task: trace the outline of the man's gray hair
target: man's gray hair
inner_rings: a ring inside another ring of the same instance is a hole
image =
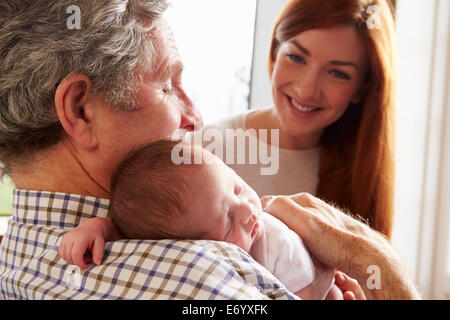
[[[130,110],[135,108],[135,83],[156,59],[156,48],[149,31],[167,8],[167,0],[9,0],[0,2],[0,159],[7,167],[15,161],[25,160],[35,153],[52,145],[60,140],[63,130],[55,112],[54,99],[57,86],[66,77],[74,73],[80,73],[89,77],[96,93],[102,95],[111,106],[120,110]],[[75,4],[80,10],[80,29],[69,29],[67,20],[70,16],[68,7]]]

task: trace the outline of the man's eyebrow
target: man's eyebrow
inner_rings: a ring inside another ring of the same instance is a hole
[[[172,64],[172,69],[174,74],[176,74],[181,73],[184,69],[184,65],[181,60],[178,60],[179,61],[176,61],[173,66]]]
[[[166,76],[168,77],[172,77],[179,74],[183,72],[184,68],[184,65],[180,59],[169,66]]]
[[[166,80],[176,75],[181,73],[184,69],[184,65],[181,60],[178,60],[173,63],[171,63],[167,61],[160,66],[160,71],[155,73],[156,77],[163,80]]]

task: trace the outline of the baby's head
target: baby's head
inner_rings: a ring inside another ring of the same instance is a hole
[[[166,238],[187,239],[205,239],[232,242],[248,252],[254,241],[261,236],[262,230],[259,219],[262,208],[258,195],[230,168],[214,155],[199,146],[195,146],[183,141],[162,140],[145,146],[127,156],[118,168],[112,179],[111,192],[110,216],[123,235],[128,238],[141,239],[162,239]],[[192,164],[184,164],[176,165],[172,160],[172,152],[176,148],[181,148],[183,153],[187,152]],[[194,158],[198,159],[202,159],[202,164],[194,164]]]

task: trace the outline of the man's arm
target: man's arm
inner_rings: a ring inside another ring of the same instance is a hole
[[[420,296],[401,261],[389,243],[383,236],[366,225],[352,218],[321,200],[306,193],[302,193],[291,196],[269,196],[262,199],[265,211],[272,214],[284,222],[301,237],[306,246],[314,256],[327,265],[335,267],[358,281],[361,285],[368,299],[420,299]]]

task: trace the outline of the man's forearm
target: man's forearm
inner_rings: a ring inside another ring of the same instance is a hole
[[[400,260],[395,255],[387,256],[376,250],[379,248],[372,248],[369,253],[365,258],[361,259],[362,263],[358,266],[357,279],[363,290],[369,300],[401,300],[422,299],[407,270]]]

